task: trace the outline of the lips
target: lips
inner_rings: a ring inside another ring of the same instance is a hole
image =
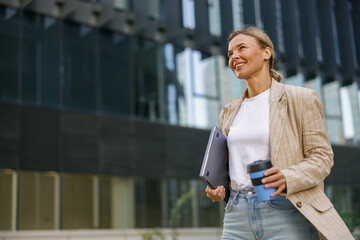
[[[245,65],[247,63],[243,62],[240,62],[242,63],[238,63],[234,64],[235,68],[236,69],[240,67]]]

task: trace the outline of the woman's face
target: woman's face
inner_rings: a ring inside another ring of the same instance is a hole
[[[267,60],[271,57],[271,53],[270,48],[262,49],[257,41],[254,37],[247,35],[239,34],[230,41],[228,48],[229,65],[231,69],[234,73],[237,78],[242,79],[248,79],[255,76],[259,75],[266,70],[268,74],[268,64]]]

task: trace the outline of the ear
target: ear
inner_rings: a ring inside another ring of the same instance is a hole
[[[264,54],[264,58],[265,60],[269,60],[272,54],[270,48],[268,47],[264,49],[263,54]]]

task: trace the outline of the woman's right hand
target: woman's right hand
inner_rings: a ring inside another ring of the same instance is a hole
[[[224,186],[219,186],[215,189],[212,189],[208,186],[207,186],[205,191],[207,192],[207,197],[208,197],[213,200],[213,202],[219,201],[223,201],[225,198],[225,190]]]

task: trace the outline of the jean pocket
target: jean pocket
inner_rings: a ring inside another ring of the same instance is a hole
[[[287,200],[285,196],[277,196],[267,201],[268,205],[273,208],[275,209],[284,210],[290,210],[295,208],[292,203],[288,200]]]
[[[226,206],[225,207],[225,213],[227,213],[231,212],[233,208],[234,202],[233,200],[229,200]]]

